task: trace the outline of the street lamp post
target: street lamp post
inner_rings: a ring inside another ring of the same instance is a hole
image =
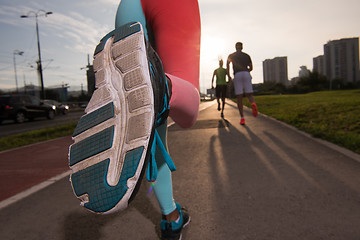
[[[13,55],[14,71],[15,75],[16,91],[18,94],[18,83],[17,79],[16,64],[15,55],[23,55],[24,52],[23,51],[15,50],[14,49]]]
[[[38,67],[37,69],[39,74],[41,85],[41,98],[44,99],[45,97],[44,86],[43,77],[42,66],[41,55],[40,46],[39,33],[38,20],[38,16],[43,16],[48,17],[46,16],[53,13],[51,12],[47,12],[43,10],[38,10],[37,12],[31,11],[26,14],[28,15],[21,15],[21,18],[25,18],[32,17],[32,14],[34,18],[35,16],[36,24],[37,39],[38,53],[38,58],[39,58],[37,62]]]

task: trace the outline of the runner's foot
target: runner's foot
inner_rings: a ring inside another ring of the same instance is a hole
[[[182,237],[182,232],[183,228],[187,226],[190,222],[190,217],[186,210],[187,209],[181,208],[181,206],[177,203],[176,202],[176,207],[180,215],[178,221],[173,221],[169,222],[165,220],[161,220],[161,239],[164,240],[180,240]]]
[[[135,195],[139,186],[151,148],[156,127],[163,123],[167,119],[169,108],[169,93],[167,83],[160,60],[157,55],[146,42],[141,24],[137,23],[128,23],[116,29],[105,36],[96,47],[94,55],[94,67],[96,82],[96,89],[88,105],[85,110],[86,114],[80,119],[73,134],[74,143],[69,150],[69,164],[72,171],[70,179],[74,193],[81,201],[81,205],[96,213],[108,213],[124,209]]]
[[[245,125],[245,119],[243,118],[241,118],[240,123],[241,125]]]
[[[256,117],[257,117],[258,113],[257,107],[256,103],[252,103],[251,105],[252,111],[253,116]]]

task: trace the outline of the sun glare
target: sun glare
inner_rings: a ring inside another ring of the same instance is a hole
[[[202,61],[207,62],[216,62],[221,58],[225,58],[225,41],[221,38],[208,36],[204,36],[201,41],[201,57]]]
[[[203,93],[207,91],[205,90],[211,88],[211,79],[213,72],[219,65],[218,60],[223,59],[226,65],[227,54],[225,45],[226,43],[224,39],[217,37],[202,35],[201,44],[201,56],[200,60],[201,64],[200,89]]]

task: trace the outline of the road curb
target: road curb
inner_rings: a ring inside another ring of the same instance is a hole
[[[293,130],[302,135],[312,139],[317,142],[330,148],[335,151],[339,152],[344,155],[360,163],[360,155],[354,152],[343,147],[339,146],[335,144],[319,138],[314,137],[308,133],[304,132],[293,126],[287,124],[274,118],[267,115],[263,114],[259,112],[259,115],[277,122],[278,123],[292,130]]]

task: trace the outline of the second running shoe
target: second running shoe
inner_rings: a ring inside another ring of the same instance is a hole
[[[240,123],[240,125],[245,125],[245,119],[243,118],[241,118]]]
[[[256,103],[252,103],[251,105],[252,111],[253,116],[256,117],[257,117],[258,113],[258,111]]]
[[[70,179],[74,193],[84,207],[96,213],[109,213],[126,208],[136,193],[141,181],[150,153],[156,127],[165,122],[169,109],[169,91],[166,78],[159,58],[151,46],[147,44],[141,23],[128,23],[107,34],[100,42],[95,50],[93,63],[96,81],[96,88],[85,110],[85,115],[81,117],[73,134],[74,143],[69,148],[69,165],[72,171]]]
[[[176,204],[176,208],[179,213],[179,217],[178,221],[173,221],[169,222],[165,220],[161,220],[161,240],[181,240],[182,238],[182,234],[183,228],[185,228],[190,222],[190,217],[186,209],[181,207],[177,202]]]

